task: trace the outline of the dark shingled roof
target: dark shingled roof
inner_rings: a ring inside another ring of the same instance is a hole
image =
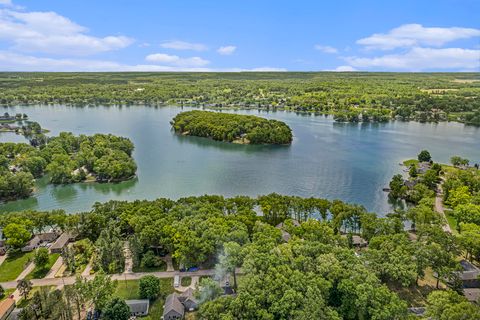
[[[471,302],[479,303],[480,301],[480,288],[467,288],[463,290],[464,292],[465,297]]]
[[[190,286],[188,289],[183,292],[180,296],[180,299],[181,301],[190,300],[196,303],[198,303],[198,300],[195,298],[194,293],[194,288],[193,290]]]
[[[175,293],[174,293],[167,296],[165,302],[164,310],[163,314],[165,315],[171,311],[175,311],[176,312],[182,316],[184,315],[184,307],[182,303],[181,303],[177,294]]]
[[[149,308],[149,300],[125,300],[126,304],[129,306],[131,314],[132,313],[147,313]]]
[[[69,233],[65,232],[56,240],[56,241],[50,248],[50,250],[60,250],[64,248],[66,244],[70,241],[71,236]]]

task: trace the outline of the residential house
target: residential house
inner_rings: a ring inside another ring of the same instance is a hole
[[[61,234],[61,235],[50,248],[50,252],[53,253],[61,253],[66,246],[71,242],[75,240],[75,236],[71,233],[69,232],[65,232]]]
[[[458,272],[459,279],[461,280],[463,284],[463,288],[480,288],[480,283],[479,279],[480,273],[480,269],[468,261],[467,260],[463,260],[459,262],[463,270]]]
[[[131,315],[132,317],[143,316],[147,316],[149,311],[149,300],[147,299],[145,299],[140,300],[127,300],[125,301],[128,306],[129,306]]]
[[[422,174],[426,173],[431,167],[431,164],[428,162],[420,162],[419,164],[418,162],[417,173]]]
[[[19,318],[19,316],[20,312],[24,309],[22,308],[16,308],[10,313],[10,317],[9,315],[8,320],[18,320]]]
[[[178,297],[178,294],[174,293],[167,296],[165,302],[163,314],[162,319],[164,320],[168,320],[183,319],[185,311],[185,307],[184,306],[180,301]]]
[[[426,310],[425,307],[410,307],[412,308],[408,308],[408,311],[415,316],[419,317],[423,317],[425,313]]]
[[[58,237],[58,234],[54,232],[50,232],[46,233],[36,234],[21,250],[24,252],[29,252],[34,250],[40,247],[43,247],[50,243],[54,242]]]
[[[195,311],[198,307],[198,301],[194,295],[194,291],[192,288],[188,288],[186,291],[180,294],[175,293],[168,295],[165,302],[163,315],[162,319],[167,320],[179,319],[183,319],[184,315],[186,311]]]
[[[10,315],[15,308],[15,300],[11,298],[8,298],[0,302],[0,320],[7,320]]]
[[[364,239],[361,237],[357,235],[352,235],[352,243],[354,247],[360,247],[358,248],[366,247],[368,244],[368,242]]]
[[[469,301],[475,303],[480,303],[480,288],[467,288],[463,290],[464,295],[467,299]]]
[[[182,293],[179,297],[180,303],[181,301],[187,311],[192,311],[197,309],[198,307],[198,300],[195,298],[193,289],[189,287],[187,290]]]
[[[284,230],[284,229],[286,225],[284,222],[282,222],[278,224],[277,223],[276,228],[280,230],[282,234],[282,239],[284,242],[288,242],[291,238],[291,234]],[[295,227],[299,227],[300,225],[299,221],[292,219],[292,225]]]

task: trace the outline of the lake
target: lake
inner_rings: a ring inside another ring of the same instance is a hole
[[[63,130],[79,134],[110,133],[130,138],[135,145],[134,157],[138,166],[137,179],[120,183],[83,183],[61,186],[48,185],[45,178],[37,180],[34,196],[28,199],[0,204],[0,211],[14,211],[28,209],[45,210],[64,209],[68,212],[88,211],[95,202],[104,202],[112,199],[121,200],[152,199],[163,197],[175,199],[186,196],[209,194],[256,196],[273,192],[289,195],[335,199],[364,205],[368,210],[382,214],[388,213],[391,209],[387,194],[381,190],[386,187],[394,174],[402,172],[401,161],[414,157],[423,149],[428,149],[435,161],[447,163],[452,155],[459,155],[470,159],[472,163],[480,162],[480,128],[465,126],[459,123],[424,123],[396,121],[378,124],[356,124],[336,123],[329,117],[284,112],[234,111],[243,114],[251,114],[284,121],[292,128],[294,136],[292,146],[255,146],[231,144],[213,141],[203,138],[179,136],[172,132],[169,122],[177,113],[191,108],[134,106],[122,107],[17,106],[0,108],[0,112],[27,113],[31,121],[37,121],[54,136]],[[0,133],[0,141],[20,142],[26,139],[13,133]]]

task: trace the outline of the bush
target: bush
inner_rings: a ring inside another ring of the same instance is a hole
[[[153,268],[162,266],[163,260],[156,256],[153,251],[149,250],[143,256],[141,261],[141,265],[148,268]]]
[[[148,299],[152,300],[156,298],[157,298],[160,293],[160,279],[152,275],[148,275],[146,276],[141,278],[139,284],[139,293],[141,298],[144,299]]]
[[[431,160],[431,156],[428,150],[422,150],[418,155],[418,160],[421,162],[430,162]]]
[[[128,320],[130,317],[130,309],[124,300],[123,300],[119,298],[113,298],[107,305],[104,310],[102,318],[104,319],[111,320]]]
[[[41,247],[36,250],[34,256],[34,262],[37,267],[41,269],[44,269],[47,265],[49,261],[49,253],[47,248]]]

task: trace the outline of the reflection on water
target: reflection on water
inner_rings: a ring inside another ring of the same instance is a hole
[[[266,152],[271,153],[288,151],[291,145],[251,145],[237,144],[212,140],[207,138],[191,136],[186,136],[179,134],[172,133],[173,137],[181,144],[190,144],[198,146],[200,148],[205,149],[212,148],[217,149],[223,152],[229,152],[244,153],[248,154],[251,153]]]
[[[422,123],[397,121],[385,123],[335,123],[329,116],[280,111],[272,112],[253,110],[234,112],[284,120],[293,130],[294,140],[291,146],[239,145],[213,141],[205,138],[183,136],[173,133],[169,122],[179,112],[192,109],[187,107],[148,107],[142,106],[98,107],[29,106],[0,108],[0,112],[27,113],[32,121],[36,121],[56,135],[62,131],[70,131],[76,134],[110,133],[130,138],[135,145],[134,156],[138,166],[137,178],[119,183],[84,183],[57,186],[49,185],[47,177],[37,180],[34,197],[0,205],[0,211],[14,211],[26,209],[52,210],[62,208],[69,212],[89,211],[94,203],[116,200],[154,199],[159,197],[176,198],[193,195],[220,194],[227,196],[242,195],[256,196],[273,192],[307,197],[311,196],[342,200],[363,205],[370,211],[384,214],[396,208],[403,208],[404,203],[392,203],[383,189],[394,174],[402,172],[398,163],[415,156],[421,149],[429,149],[435,161],[448,162],[452,155],[460,155],[470,159],[472,163],[480,162],[480,129],[456,123]],[[9,133],[0,133],[0,141],[25,141],[24,137]]]

